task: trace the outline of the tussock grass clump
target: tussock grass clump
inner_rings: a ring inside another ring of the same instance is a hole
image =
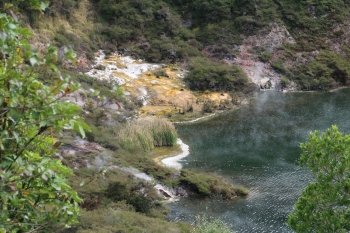
[[[145,151],[148,152],[155,147],[166,146],[171,146],[175,144],[177,139],[177,134],[175,128],[171,122],[166,119],[158,118],[146,117],[148,118],[142,118],[134,121],[122,128],[118,134],[118,141],[123,149],[141,148]]]

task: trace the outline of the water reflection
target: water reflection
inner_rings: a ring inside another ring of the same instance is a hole
[[[249,188],[250,192],[249,196],[243,200],[228,201],[212,200],[182,199],[179,203],[172,204],[169,218],[174,221],[180,220],[192,221],[197,214],[207,213],[209,215],[219,217],[233,225],[236,232],[291,232],[285,221],[301,191],[312,178],[308,171],[298,167],[298,159],[300,155],[299,143],[305,141],[310,131],[317,130],[324,130],[334,124],[338,124],[340,131],[350,133],[350,126],[348,118],[350,114],[349,89],[345,89],[334,93],[292,93],[268,92],[259,93],[250,106],[243,107],[239,110],[219,116],[209,121],[187,125],[177,125],[178,131],[184,142],[190,146],[191,154],[182,162],[185,168],[193,168],[204,171],[214,171],[224,176],[225,178]]]

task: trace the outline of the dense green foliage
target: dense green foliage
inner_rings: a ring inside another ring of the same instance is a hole
[[[306,232],[318,232],[322,233],[333,232],[348,232],[350,229],[350,224],[349,220],[350,212],[349,206],[350,202],[350,135],[344,135],[338,131],[337,126],[333,126],[321,135],[318,131],[311,133],[307,142],[300,145],[302,152],[300,160],[301,165],[309,167],[315,176],[316,180],[308,185],[302,192],[301,196],[295,205],[295,211],[289,215],[288,224],[297,232],[303,233]]]
[[[68,17],[69,17],[69,13],[75,8],[76,8],[79,3],[79,1],[77,0],[51,0],[48,8],[45,13],[47,14],[54,15],[65,15]]]
[[[99,30],[101,34],[104,38],[118,46],[120,52],[127,52],[144,57],[150,61],[157,62],[163,61],[172,62],[182,60],[190,56],[195,56],[200,55],[199,51],[187,43],[187,40],[193,38],[193,34],[182,26],[180,15],[173,11],[168,5],[161,1],[150,0],[146,1],[126,1],[98,0],[93,0],[94,4],[97,8],[99,13],[99,17],[106,22]]]
[[[317,55],[315,59],[308,63],[299,65],[296,68],[292,69],[292,74],[285,70],[288,75],[299,84],[302,89],[311,90],[326,90],[338,85],[346,85],[348,82],[350,74],[350,67],[349,63],[350,59],[349,49],[346,49],[347,54],[343,55],[335,52],[323,50]]]
[[[216,62],[210,60],[205,58],[200,58],[198,57],[191,60],[189,68],[190,72],[187,76],[185,80],[188,82],[191,89],[205,91],[203,90],[226,91],[238,91],[244,89],[248,84],[248,80],[245,74],[238,68],[234,66],[229,66]]]
[[[61,164],[61,161],[52,158],[56,152],[58,145],[57,140],[53,137],[54,133],[72,129],[79,131],[84,136],[84,131],[89,129],[76,114],[80,110],[77,106],[59,101],[63,96],[78,88],[68,78],[61,76],[54,64],[57,60],[57,52],[53,47],[49,46],[44,57],[40,58],[36,51],[31,48],[26,39],[31,34],[28,30],[20,27],[16,21],[4,14],[0,14],[0,28],[2,32],[0,42],[1,57],[0,62],[0,119],[1,123],[0,134],[0,175],[1,179],[0,190],[0,224],[1,232],[26,232],[46,229],[52,224],[59,224],[63,225],[76,223],[79,211],[78,204],[81,200],[73,189],[67,184],[66,176],[72,175],[72,171]],[[34,69],[39,66],[46,66],[51,70],[55,81],[54,85],[47,86],[38,80]],[[68,58],[74,58],[74,54],[67,51]]]

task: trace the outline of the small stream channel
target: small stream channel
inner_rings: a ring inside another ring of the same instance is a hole
[[[243,106],[238,110],[220,115],[205,121],[188,124],[180,124],[176,125],[180,137],[190,148],[190,155],[181,161],[184,168],[192,168],[200,171],[215,172],[234,183],[248,188],[251,192],[247,198],[228,201],[205,199],[183,198],[179,202],[170,204],[171,211],[168,218],[173,221],[186,221],[193,222],[196,215],[203,215],[218,217],[229,224],[238,233],[269,232],[293,232],[285,223],[289,213],[302,190],[312,179],[310,172],[298,166],[298,161],[300,154],[299,143],[306,140],[310,131],[317,130],[323,131],[333,124],[337,124],[341,132],[350,134],[350,89],[343,89],[330,93],[323,92],[297,93],[285,93],[270,91],[258,93],[249,106]]]

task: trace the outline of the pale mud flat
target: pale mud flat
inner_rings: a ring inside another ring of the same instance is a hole
[[[119,85],[123,85],[128,82],[132,79],[138,79],[142,73],[160,68],[161,68],[161,64],[152,64],[144,62],[141,60],[137,60],[139,61],[133,59],[129,56],[121,56],[114,53],[107,60],[106,56],[102,50],[100,50],[95,58],[95,63],[92,69],[85,74],[96,78],[101,80],[105,79],[109,81],[116,81]],[[101,65],[104,66],[104,69],[98,70],[95,68]],[[123,74],[122,77],[117,77],[121,74]]]
[[[174,169],[179,170],[182,168],[182,164],[178,162],[189,155],[189,147],[187,144],[183,143],[181,139],[179,139],[178,138],[177,143],[180,147],[182,151],[181,153],[175,156],[166,158],[160,161],[167,167],[174,168]]]

